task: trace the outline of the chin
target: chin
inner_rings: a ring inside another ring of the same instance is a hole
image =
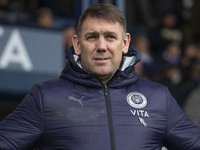
[[[98,67],[94,67],[93,71],[96,75],[101,76],[106,76],[112,74],[113,74],[114,71],[113,68],[106,66],[102,66],[100,67],[99,65]]]
[[[97,76],[111,76],[109,75],[114,74],[110,71],[104,70],[101,71],[99,70],[95,72]]]

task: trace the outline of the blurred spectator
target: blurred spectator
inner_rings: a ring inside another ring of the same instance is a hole
[[[190,70],[193,64],[193,62],[195,62],[197,60],[196,57],[198,53],[198,49],[197,45],[193,44],[189,44],[185,46],[184,49],[183,54],[181,60],[182,70],[184,73],[184,80],[186,81],[190,80]]]
[[[141,78],[145,77],[144,76],[144,72],[143,63],[141,61],[139,62],[135,65],[135,71],[137,75]]]
[[[166,69],[163,71],[164,75],[162,81],[161,79],[161,83],[165,84],[169,89],[172,94],[175,98],[180,106],[182,106],[185,100],[186,96],[186,91],[183,80],[182,79],[182,74],[181,69],[172,65],[167,65],[169,66],[164,68]]]
[[[182,39],[183,39],[183,35],[181,31],[177,29],[177,20],[175,14],[171,13],[167,13],[167,14],[163,16],[162,20],[162,24],[164,25],[162,29],[161,30],[161,37],[162,37],[164,41],[169,42],[167,41],[172,42],[170,41],[181,43]]]
[[[0,19],[1,21],[5,21],[9,19],[10,12],[9,1],[10,0],[0,0]]]
[[[133,34],[142,33],[148,33],[148,31],[150,31],[154,29],[157,23],[152,13],[152,3],[148,0],[130,0],[132,1],[127,0],[126,3],[127,9],[128,11],[126,12],[127,14],[128,26],[129,31],[133,33]]]
[[[49,28],[54,29],[63,30],[67,27],[65,26],[73,26],[74,22],[74,20],[66,17],[62,17],[54,14],[54,12],[51,8],[44,6],[46,7],[39,7],[39,9],[37,9],[35,15],[36,13],[36,23],[38,27]]]
[[[198,87],[195,88],[187,98],[185,103],[183,107],[184,112],[185,112],[190,119],[199,127],[200,127],[200,108],[199,110],[200,102],[200,85],[199,83]]]
[[[148,75],[144,73],[144,65],[141,61],[137,63],[134,68],[136,73],[139,77],[140,78],[144,80],[151,80],[149,76]]]
[[[154,52],[154,54],[159,56],[162,52],[164,47],[169,44],[169,43],[174,42],[181,44],[183,39],[183,34],[181,30],[179,29],[178,22],[177,18],[174,13],[169,12],[162,16],[160,25],[153,33],[152,31],[151,38],[151,42],[152,48]]]
[[[186,20],[190,19],[192,14],[191,10],[194,4],[193,0],[183,0],[183,18]]]
[[[38,0],[38,7],[40,8],[44,7],[48,7],[53,12],[54,16],[59,17],[67,18],[71,18],[74,17],[73,14],[74,9],[73,9],[74,7],[73,6],[75,1],[71,0]]]
[[[140,34],[136,36],[133,39],[131,44],[138,50],[141,56],[141,60],[142,64],[141,64],[143,68],[143,74],[144,74],[150,78],[154,77],[153,76],[156,71],[157,67],[155,66],[157,66],[154,59],[153,55],[151,53],[149,40],[147,36]]]
[[[200,80],[200,61],[195,61],[193,64],[192,68],[191,69],[191,78],[197,82]]]
[[[182,71],[184,76],[184,81],[186,86],[185,87],[187,91],[187,95],[188,94],[197,86],[200,81],[200,50],[198,46],[194,44],[190,44],[185,47],[184,53],[182,57],[181,63],[182,67]]]
[[[38,9],[36,13],[36,18],[37,26],[45,28],[53,28],[54,26],[54,16],[52,12],[49,8],[45,7]]]
[[[76,31],[75,27],[67,27],[63,32],[64,41],[64,45],[66,56],[67,56],[69,48],[72,46],[72,37],[76,32]]]
[[[38,8],[49,8],[51,11],[54,17],[54,29],[63,30],[68,26],[73,26],[75,23],[74,16],[75,18],[75,11],[74,6],[75,1],[71,0],[53,0],[37,0],[38,2]]]
[[[172,94],[176,99],[180,106],[182,106],[183,103],[186,95],[185,96],[186,92],[185,86],[183,80],[182,70],[181,63],[181,48],[180,44],[175,42],[172,42],[167,45],[166,46],[163,51],[159,60],[161,62],[157,63],[160,65],[160,72],[154,76],[155,79],[160,82],[164,84],[168,87]]]
[[[191,13],[191,17],[187,20],[188,22],[187,21],[187,26],[185,28],[186,32],[185,30],[186,37],[185,35],[185,41],[188,45],[188,43],[193,43],[197,44],[199,43],[200,35],[200,27],[199,29],[200,23],[200,15],[199,11],[200,7],[200,1],[198,0],[192,0],[193,5],[192,3]]]
[[[183,67],[188,68],[190,65],[191,67],[192,62],[195,61],[196,57],[198,53],[198,49],[196,45],[194,44],[190,44],[186,45],[183,53],[182,60],[181,59],[182,66],[185,66]]]
[[[189,72],[189,80],[185,83],[187,83],[188,93],[193,90],[193,89],[197,87],[197,86],[200,82],[200,61],[195,61],[192,65],[190,70],[188,70]]]
[[[26,7],[24,4],[24,0],[0,0],[0,18],[1,22],[7,23],[18,24],[22,24],[27,21],[29,20],[29,15],[26,11],[25,9]]]
[[[163,62],[162,60],[163,65],[167,64],[176,65],[180,65],[181,57],[181,48],[180,44],[173,42],[172,42],[167,45],[162,53],[162,58]]]
[[[178,16],[180,17],[182,15],[183,11],[183,0],[149,0],[152,6],[152,10],[153,14],[157,20],[158,19],[160,18],[165,14],[167,13],[165,12],[173,12]]]

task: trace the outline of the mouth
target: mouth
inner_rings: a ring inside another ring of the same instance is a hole
[[[94,58],[94,61],[99,64],[103,64],[107,63],[110,58],[106,58],[98,57],[99,58]]]
[[[110,58],[96,58],[93,60],[100,61],[108,60]]]

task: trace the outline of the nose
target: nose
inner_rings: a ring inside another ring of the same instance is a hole
[[[106,50],[106,42],[104,38],[102,37],[100,38],[99,39],[97,44],[97,48],[98,52],[105,52]]]

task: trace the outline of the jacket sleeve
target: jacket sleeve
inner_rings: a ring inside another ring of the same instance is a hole
[[[33,87],[30,93],[26,95],[22,102],[18,105],[16,109],[1,122],[0,123],[0,149],[7,150],[25,150],[33,148],[33,147],[39,139],[43,131],[44,126],[44,122],[42,104],[42,98],[41,93],[38,87],[36,86],[34,87]]]
[[[176,101],[171,95],[168,89],[166,87],[167,99],[168,103],[167,110],[168,119],[167,120],[167,141],[171,148],[171,149],[176,150],[200,150],[200,129],[191,121],[188,118],[179,106]]]

